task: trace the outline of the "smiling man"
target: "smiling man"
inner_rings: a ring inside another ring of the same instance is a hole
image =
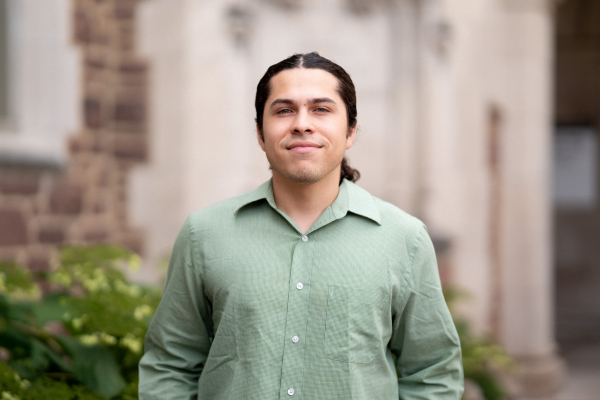
[[[348,74],[339,66],[315,53],[297,54],[270,67],[258,84],[255,104],[258,141],[271,166],[273,178],[255,190],[211,206],[189,216],[177,237],[171,258],[164,295],[147,334],[145,353],[140,363],[140,399],[296,399],[315,400],[338,399],[460,399],[464,388],[459,339],[442,295],[433,246],[423,223],[392,205],[374,197],[353,183],[360,175],[347,165],[344,155],[356,138],[357,117],[355,88]]]

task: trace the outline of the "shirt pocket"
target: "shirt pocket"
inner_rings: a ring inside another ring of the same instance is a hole
[[[382,323],[382,314],[386,304],[389,304],[390,296],[382,293],[338,286],[329,286],[327,303],[325,337],[325,349],[327,357],[333,360],[352,363],[370,363],[379,352],[383,352]]]

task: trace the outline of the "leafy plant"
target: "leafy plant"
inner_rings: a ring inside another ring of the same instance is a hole
[[[461,344],[463,362],[463,366],[465,378],[470,380],[477,384],[481,389],[486,400],[499,400],[503,398],[507,395],[506,391],[499,377],[499,372],[507,372],[512,370],[515,364],[502,347],[489,338],[485,337],[477,337],[472,333],[468,321],[456,316],[455,307],[456,303],[468,297],[466,293],[454,288],[445,288],[444,293],[448,305],[453,316]]]
[[[41,292],[28,271],[14,264],[1,264],[0,285],[0,349],[7,355],[3,369],[10,368],[21,381],[33,382],[30,387],[6,393],[24,399],[40,387],[58,392],[70,389],[68,396],[64,393],[58,398],[75,399],[108,397],[124,399],[137,399],[137,365],[142,353],[144,336],[161,297],[160,289],[130,284],[121,270],[125,267],[135,268],[139,263],[139,257],[123,249],[114,246],[100,245],[89,247],[68,246],[61,249],[60,258],[54,261],[54,269],[46,278],[51,283],[52,293],[42,297]],[[0,397],[5,385],[13,387],[14,383],[6,383],[0,374]]]

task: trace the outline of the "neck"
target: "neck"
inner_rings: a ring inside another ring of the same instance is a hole
[[[273,170],[273,192],[276,205],[278,209],[282,211],[292,219],[298,226],[301,232],[305,233],[336,198],[339,192],[340,167],[339,167],[317,182],[310,184],[301,184],[293,182],[283,176],[277,172]]]

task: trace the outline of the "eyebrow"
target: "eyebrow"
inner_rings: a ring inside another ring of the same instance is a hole
[[[333,99],[326,97],[323,97],[319,98],[314,98],[309,100],[309,104],[327,103],[331,103],[336,104],[336,103]],[[271,108],[278,104],[284,104],[293,105],[297,104],[294,100],[290,99],[276,99],[270,104],[269,108]]]

